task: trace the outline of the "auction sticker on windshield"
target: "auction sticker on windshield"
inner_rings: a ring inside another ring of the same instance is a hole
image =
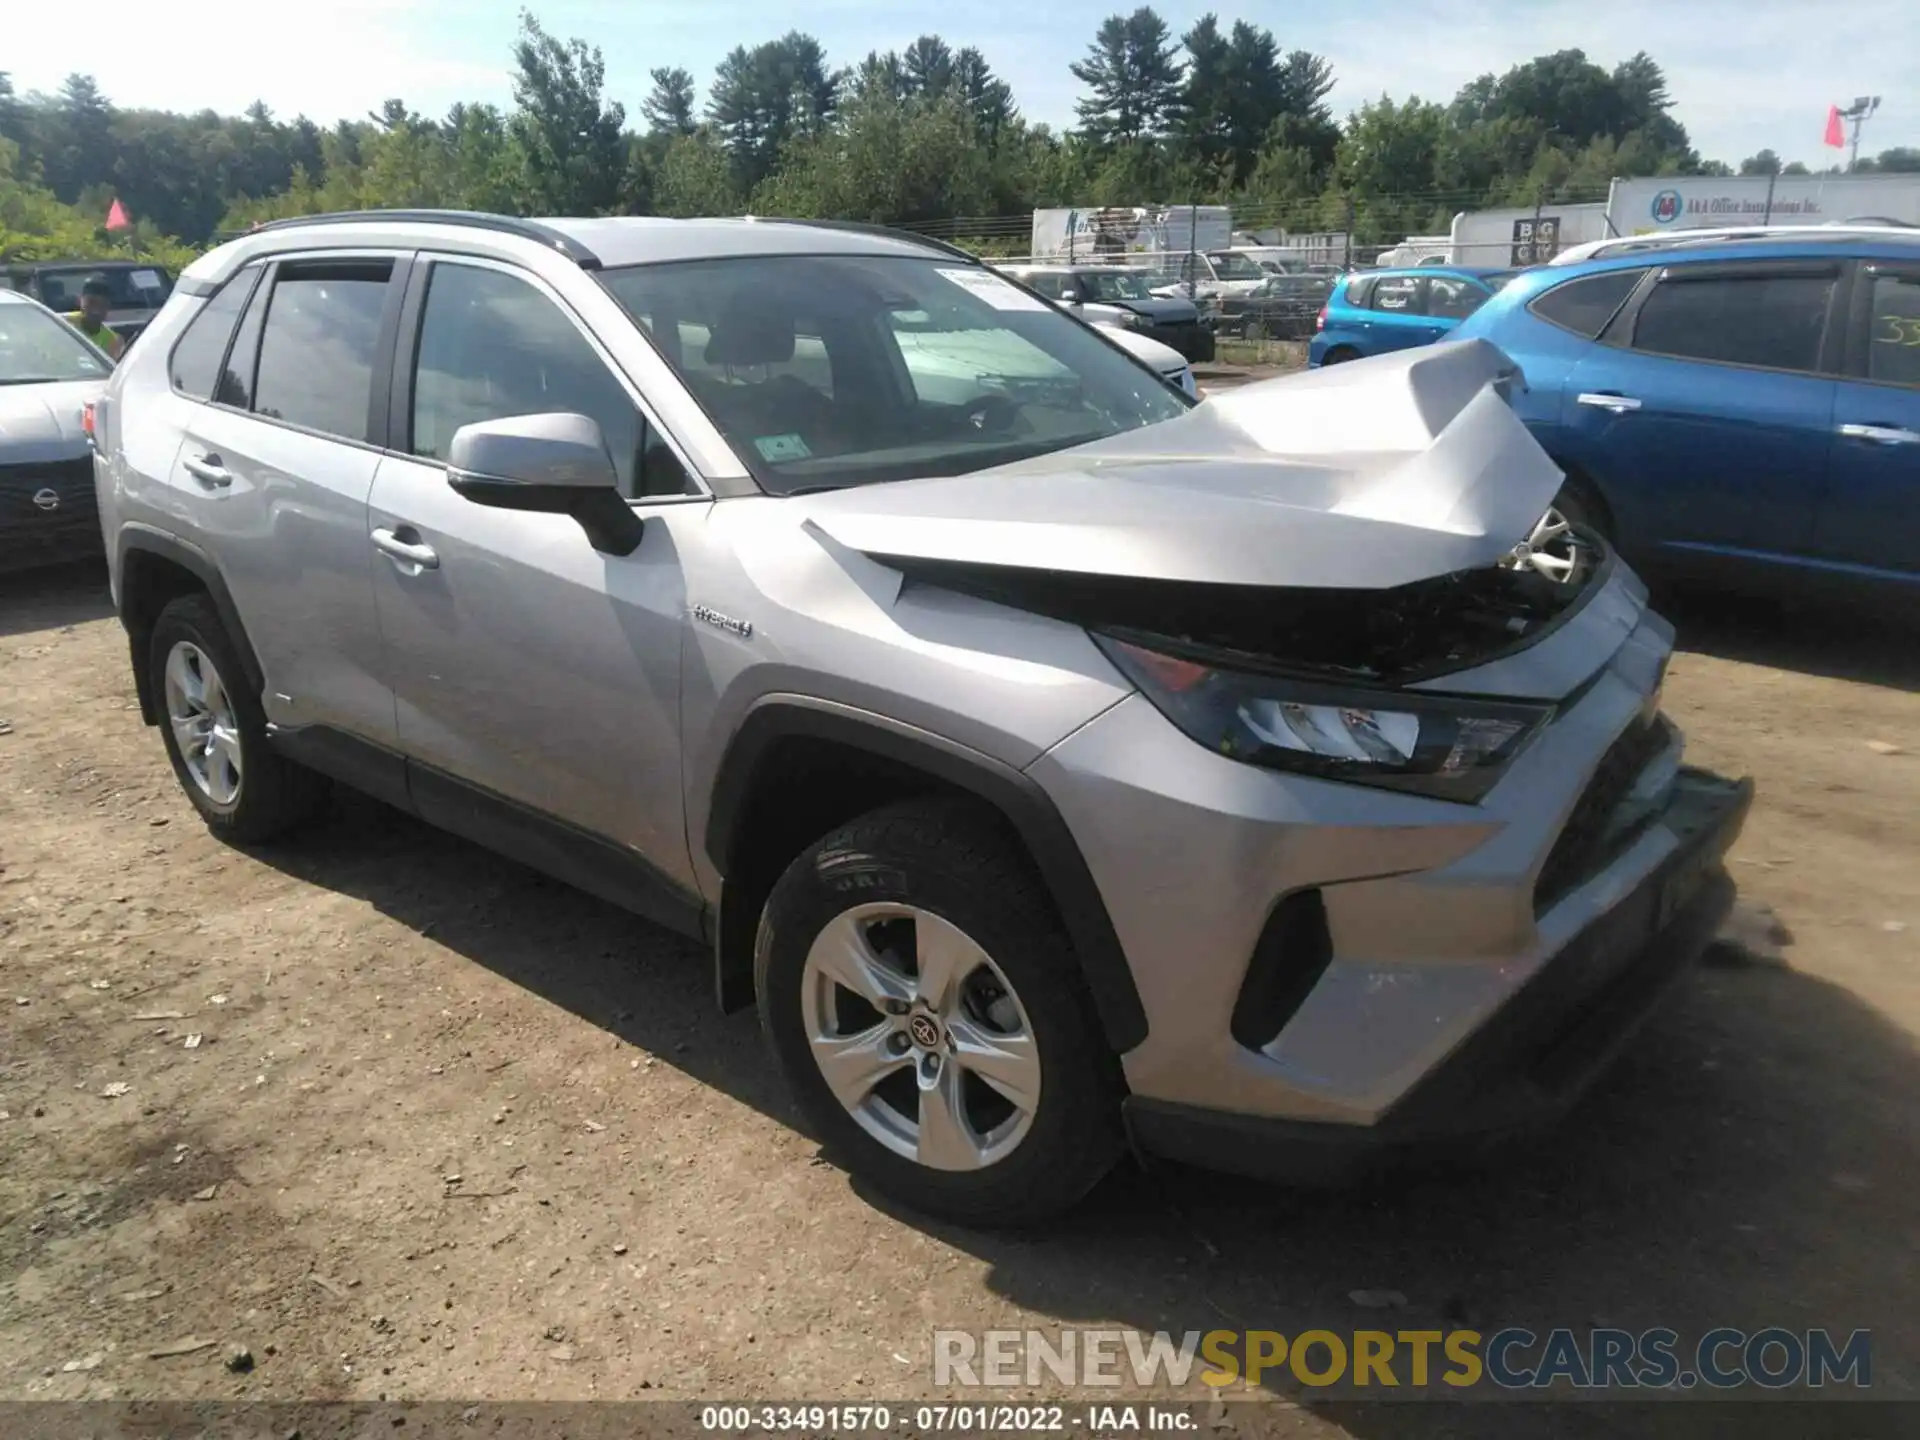
[[[764,459],[773,463],[810,458],[812,453],[801,435],[793,433],[772,436],[758,437],[754,443]]]
[[[983,270],[951,268],[938,268],[938,274],[997,309],[1004,311],[1041,311],[1046,308],[1043,302],[1014,285],[1002,277]]]

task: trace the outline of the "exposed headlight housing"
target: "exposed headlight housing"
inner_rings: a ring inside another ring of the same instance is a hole
[[[1206,748],[1241,762],[1328,779],[1415,793],[1462,803],[1477,803],[1551,716],[1551,707],[1404,691],[1372,691],[1220,667],[1109,636],[1095,635],[1096,643],[1170,721]]]

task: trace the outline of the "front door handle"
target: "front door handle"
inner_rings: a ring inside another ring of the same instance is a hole
[[[425,569],[438,569],[439,557],[434,549],[426,544],[407,541],[392,530],[382,528],[372,531],[371,538],[376,548],[394,559]]]
[[[1616,414],[1638,411],[1641,407],[1641,401],[1636,398],[1610,392],[1591,392],[1578,394],[1577,404],[1604,409]]]
[[[1901,427],[1854,423],[1845,423],[1838,426],[1838,433],[1845,438],[1862,440],[1879,445],[1893,445],[1920,444],[1920,432]]]
[[[223,467],[220,455],[209,453],[202,456],[187,456],[183,462],[183,468],[201,485],[210,489],[223,489],[231,486],[233,476]]]

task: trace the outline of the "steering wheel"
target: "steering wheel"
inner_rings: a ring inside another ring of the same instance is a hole
[[[1005,395],[983,394],[967,402],[963,410],[966,424],[976,430],[989,434],[1005,434],[1019,417],[1020,405]]]

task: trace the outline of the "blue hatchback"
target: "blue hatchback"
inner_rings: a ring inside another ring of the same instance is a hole
[[[1567,476],[1559,509],[1605,533],[1639,566],[1790,585],[1823,577],[1920,586],[1920,236],[1802,234],[1699,244],[1524,271],[1452,335],[1488,339],[1517,361],[1523,382],[1511,389],[1512,405]]]
[[[1336,285],[1321,313],[1309,349],[1309,365],[1317,367],[1431,343],[1443,337],[1489,300],[1517,271],[1437,266],[1350,273]]]

